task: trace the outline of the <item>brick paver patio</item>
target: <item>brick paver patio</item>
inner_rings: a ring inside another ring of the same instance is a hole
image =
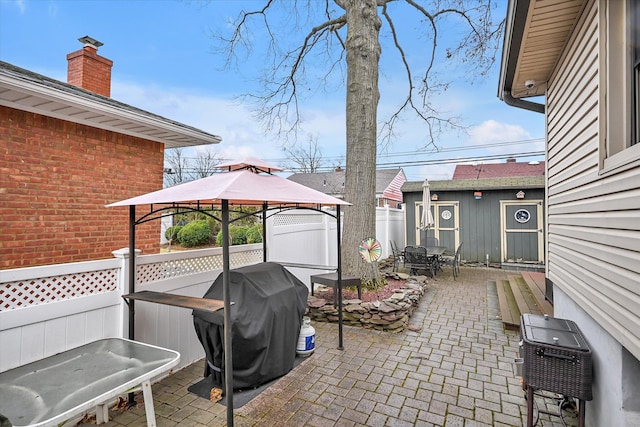
[[[392,334],[344,326],[344,350],[338,350],[338,325],[315,322],[316,348],[315,353],[251,401],[234,412],[234,426],[517,426],[526,425],[526,404],[519,377],[514,376],[513,361],[518,354],[519,334],[504,330],[500,321],[495,288],[487,282],[506,278],[507,272],[495,269],[463,267],[461,279],[453,281],[448,267],[434,281],[430,280],[427,293],[411,318],[412,331]],[[204,361],[199,361],[152,386],[158,426],[226,426],[226,407],[190,393],[186,388],[202,379]],[[144,405],[121,413],[113,412],[111,425],[142,426],[146,424]],[[561,419],[542,414],[538,426],[562,426]],[[576,425],[574,417],[568,417],[567,425]]]

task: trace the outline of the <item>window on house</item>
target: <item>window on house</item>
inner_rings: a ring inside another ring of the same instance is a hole
[[[632,145],[640,144],[640,2],[629,0],[630,16],[630,21],[629,26],[630,30],[630,43],[632,51],[633,81],[633,85],[634,103],[633,108],[634,132],[632,140]]]
[[[602,39],[606,42],[600,44],[601,71],[600,76],[600,98],[601,112],[600,116],[601,164],[601,172],[605,174],[640,166],[640,2],[633,0],[600,0],[601,19],[600,23]]]

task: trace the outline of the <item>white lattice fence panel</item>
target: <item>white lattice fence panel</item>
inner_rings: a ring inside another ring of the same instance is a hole
[[[263,260],[263,250],[252,250],[248,251],[233,253],[230,254],[230,265],[233,269],[233,267],[262,262]]]
[[[114,291],[118,289],[118,277],[119,269],[101,270],[60,275],[20,281],[8,282],[0,284],[0,311],[5,311],[62,300],[75,298],[83,296]]]
[[[186,276],[191,274],[218,269],[222,268],[222,255],[213,255],[204,257],[180,259],[172,260],[156,263],[137,265],[137,283],[141,284],[148,283],[164,279]]]
[[[137,284],[143,284],[165,279],[180,277],[207,271],[218,270],[223,268],[223,259],[221,254],[194,258],[177,259],[153,263],[137,265]],[[262,250],[249,250],[251,251],[234,252],[230,253],[230,267],[262,262]]]
[[[324,219],[324,214],[278,214],[273,217],[273,226],[278,227],[296,225],[317,224],[321,224]]]

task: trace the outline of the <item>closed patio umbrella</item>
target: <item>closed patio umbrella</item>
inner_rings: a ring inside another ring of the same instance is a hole
[[[433,216],[431,210],[431,203],[430,188],[429,183],[426,178],[422,187],[423,188],[422,203],[423,208],[421,217],[420,222],[420,230],[428,230],[434,225],[434,221]]]

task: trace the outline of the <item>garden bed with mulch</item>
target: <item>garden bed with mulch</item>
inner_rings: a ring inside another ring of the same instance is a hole
[[[390,332],[401,332],[408,328],[410,317],[427,290],[427,278],[423,276],[409,276],[405,274],[387,273],[387,283],[382,289],[372,290],[363,288],[361,298],[357,298],[357,291],[349,289],[343,289],[343,324]],[[320,286],[316,291],[314,296],[309,296],[308,303],[308,315],[313,321],[332,322],[338,322],[339,318],[338,310],[334,305],[334,293],[332,288]]]

